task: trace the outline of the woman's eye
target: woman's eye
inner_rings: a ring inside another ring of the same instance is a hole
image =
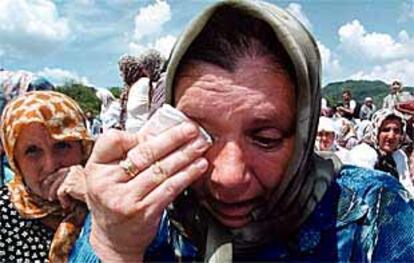
[[[280,137],[273,137],[257,136],[253,136],[252,139],[255,144],[264,149],[269,150],[278,147],[282,141],[282,138]]]
[[[32,156],[34,156],[41,153],[41,149],[39,147],[32,145],[28,147],[27,147],[25,151],[25,155]]]
[[[55,144],[55,149],[60,150],[64,150],[69,149],[71,148],[71,144],[67,142],[59,142]]]

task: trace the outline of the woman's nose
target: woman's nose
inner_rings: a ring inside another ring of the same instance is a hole
[[[249,184],[249,177],[248,172],[246,169],[246,160],[245,160],[242,148],[235,142],[228,142],[220,150],[215,158],[212,163],[213,165],[213,170],[211,174],[211,182],[212,186],[221,189],[227,189],[228,193],[231,194],[231,192],[236,192],[243,188]]]
[[[59,158],[58,158],[52,154],[49,154],[49,153],[45,155],[44,170],[47,174],[55,172],[58,169],[59,165]]]
[[[388,137],[391,138],[395,138],[398,134],[399,133],[393,130],[390,130],[388,133]]]

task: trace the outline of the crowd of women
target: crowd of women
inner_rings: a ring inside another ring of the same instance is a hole
[[[401,110],[398,103],[390,107],[385,107],[373,112],[371,117],[366,119],[352,118],[346,118],[339,113],[332,115],[322,111],[320,116],[315,146],[315,150],[321,155],[328,156],[334,160],[338,161],[342,164],[353,165],[366,168],[380,170],[388,173],[394,177],[412,194],[414,194],[414,171],[411,157],[413,154],[412,114],[407,114],[407,111]],[[413,102],[402,101],[406,104]]]
[[[27,91],[8,102],[2,114],[0,135],[6,157],[14,176],[0,191],[0,262],[83,262],[194,261],[217,262],[248,261],[412,261],[414,257],[414,203],[408,156],[401,147],[408,142],[404,136],[408,126],[404,116],[394,109],[379,110],[352,144],[341,132],[354,131],[354,120],[320,117],[320,56],[315,40],[300,22],[286,11],[266,2],[227,0],[214,4],[199,14],[181,34],[167,62],[155,55],[146,63],[144,58],[122,57],[120,66],[125,85],[124,93],[114,111],[119,113],[119,125],[112,125],[95,141],[88,132],[85,116],[76,102],[64,95],[53,91]],[[114,100],[110,95],[100,94],[103,102],[101,114],[110,112]],[[158,114],[150,114],[159,108],[163,101],[177,109]],[[127,123],[134,111],[125,111],[129,106],[135,109],[134,121]],[[145,125],[150,117],[152,126]]]

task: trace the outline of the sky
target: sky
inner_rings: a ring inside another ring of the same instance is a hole
[[[211,0],[27,0],[0,0],[0,67],[9,70],[27,70],[46,77],[59,86],[69,80],[97,87],[105,87],[122,86],[117,64],[120,57],[124,54],[136,55],[149,48],[156,48],[166,57],[179,34],[191,20],[203,9],[216,1]],[[268,0],[291,13],[305,24],[317,41],[322,58],[323,75],[322,80],[323,84],[351,79],[381,80],[387,82],[399,79],[407,86],[414,86],[414,0],[302,0],[294,1]]]

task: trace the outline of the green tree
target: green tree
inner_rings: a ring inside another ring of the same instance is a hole
[[[109,91],[115,96],[115,98],[119,99],[120,97],[120,95],[122,91],[122,89],[118,87],[111,87],[110,89],[109,87]]]
[[[99,114],[100,108],[100,104],[101,104],[100,100],[96,97],[94,88],[89,87],[81,84],[69,82],[64,85],[57,87],[57,91],[65,94],[75,100],[80,106],[84,112],[91,111],[95,115]]]

